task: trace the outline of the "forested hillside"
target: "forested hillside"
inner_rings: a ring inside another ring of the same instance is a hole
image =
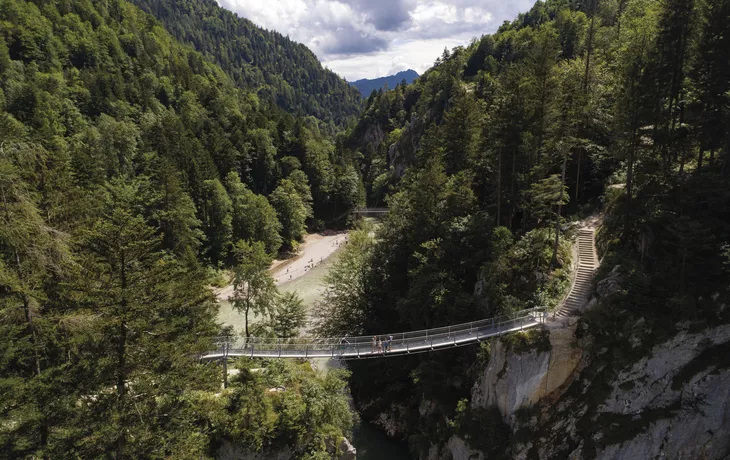
[[[252,450],[287,446],[300,457],[321,452],[353,425],[338,373],[325,378],[294,364],[271,368],[264,376],[243,370],[227,392],[220,394],[221,367],[199,363],[194,356],[212,347],[212,337],[221,332],[214,320],[218,308],[210,291],[211,269],[233,262],[233,243],[243,240],[261,241],[270,256],[295,246],[309,223],[343,214],[359,200],[359,178],[350,158],[319,132],[317,119],[292,116],[251,92],[237,88],[228,75],[191,48],[180,44],[152,17],[124,0],[59,2],[6,0],[0,3],[0,342],[0,458],[163,458],[197,458],[212,455],[223,438]],[[284,397],[266,390],[279,384],[293,387]]]
[[[536,305],[556,305],[566,286],[565,220],[603,211],[607,214],[598,239],[607,271],[620,264],[621,294],[601,303],[585,320],[602,345],[616,352],[600,375],[605,382],[657,342],[672,337],[687,319],[699,328],[727,322],[730,227],[730,1],[724,0],[599,0],[583,2],[548,0],[467,46],[447,51],[414,84],[376,93],[367,99],[362,117],[349,136],[348,145],[363,152],[361,167],[370,203],[391,207],[374,244],[363,250],[356,289],[335,283],[323,317],[324,330],[370,334],[390,330],[412,330],[473,320]],[[513,435],[498,416],[470,413],[461,405],[461,428],[456,420],[457,400],[468,399],[475,366],[489,354],[470,350],[376,363],[354,363],[353,390],[366,416],[379,420],[387,430],[399,433],[425,459],[430,448],[462,429],[485,455],[509,456]],[[327,321],[338,310],[351,321]],[[595,432],[587,430],[582,439],[591,438]]]
[[[217,304],[211,291],[223,268],[234,268],[234,308],[266,315],[256,334],[292,338],[304,320],[302,301],[294,295],[278,296],[269,268],[273,256],[295,249],[306,231],[342,221],[352,208],[365,202],[391,208],[377,229],[354,232],[330,271],[313,332],[329,337],[424,329],[491,317],[535,306],[557,307],[571,281],[573,221],[601,213],[597,244],[603,261],[597,279],[609,278],[610,286],[573,326],[582,364],[562,392],[505,420],[497,408],[475,405],[471,390],[492,359],[490,345],[351,363],[350,388],[361,414],[408,443],[415,457],[434,458],[455,436],[486,458],[593,456],[684,410],[699,418],[712,411],[727,430],[726,399],[728,385],[696,396],[697,375],[730,374],[729,346],[713,328],[730,337],[730,31],[730,0],[547,0],[468,46],[447,51],[413,84],[370,94],[355,125],[346,121],[359,109],[355,90],[320,65],[308,50],[220,9],[212,0],[137,2],[160,20],[125,0],[0,0],[0,458],[212,458],[226,444],[270,458],[282,450],[299,459],[329,459],[341,438],[351,433],[353,420],[345,390],[348,373],[333,369],[319,374],[308,363],[242,359],[227,388],[221,388],[222,367],[194,359],[215,346],[213,336],[229,332],[216,323]],[[661,394],[679,393],[677,404],[626,414],[626,398],[607,403],[613,388],[642,393],[634,399],[657,399],[642,380],[618,379],[661,345],[681,335],[697,337],[666,348],[670,354],[693,342],[692,355],[663,386]],[[549,329],[503,338],[502,352],[535,356],[551,348]],[[515,374],[505,367],[492,373],[496,381]],[[659,436],[649,456],[664,454]],[[254,279],[259,298],[249,294]],[[335,125],[350,127],[337,136]]]
[[[209,60],[220,65],[239,87],[255,92],[264,100],[273,101],[283,109],[293,114],[302,113],[339,126],[343,126],[358,115],[360,110],[360,96],[347,82],[333,72],[324,68],[311,50],[274,31],[264,30],[251,22],[219,6],[215,0],[131,0],[134,4],[158,18],[172,35],[182,42],[191,44]],[[334,132],[334,126],[330,126],[330,133]]]

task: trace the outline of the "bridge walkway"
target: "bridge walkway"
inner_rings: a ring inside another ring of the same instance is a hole
[[[334,338],[297,338],[289,340],[272,338],[243,338],[223,337],[217,339],[217,349],[200,357],[204,360],[224,359],[228,357],[291,358],[313,358],[356,359],[389,357],[407,354],[440,350],[477,343],[485,339],[517,331],[529,329],[544,323],[548,311],[542,307],[518,312],[511,315],[457,325],[412,332],[385,334],[377,336],[381,341],[393,336],[390,346],[381,351],[372,343],[372,336]]]

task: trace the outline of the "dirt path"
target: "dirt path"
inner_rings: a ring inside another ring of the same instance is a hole
[[[282,260],[275,260],[272,264],[271,271],[277,286],[281,286],[293,281],[303,276],[313,268],[325,263],[329,257],[342,246],[347,242],[347,232],[342,232],[328,235],[316,234],[309,234],[305,236],[304,241],[299,248],[299,254],[294,258]],[[227,301],[233,292],[233,286],[229,285],[214,291],[219,301]]]

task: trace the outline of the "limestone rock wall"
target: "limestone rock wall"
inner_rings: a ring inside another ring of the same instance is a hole
[[[504,341],[498,338],[491,341],[491,350],[489,362],[472,389],[471,404],[474,408],[487,408],[496,406],[508,424],[513,424],[513,416],[519,408],[533,405],[565,384],[571,376],[582,356],[581,350],[572,345],[577,322],[576,318],[566,318],[563,323],[558,323],[549,329],[551,350],[547,351],[532,350],[521,353],[515,353],[507,349]]]
[[[514,458],[552,458],[621,460],[626,459],[728,459],[730,455],[730,324],[701,331],[691,331],[688,324],[670,340],[653,347],[647,356],[613,376],[598,396],[594,379],[605,379],[606,374],[598,374],[602,367],[590,361],[597,359],[580,352],[585,345],[575,338],[576,327],[574,323],[550,326],[551,351],[513,353],[500,338],[492,342],[490,360],[472,389],[471,407],[497,408],[513,432],[512,452],[507,453]],[[458,436],[454,436],[443,446],[432,450],[430,458],[483,459],[485,454],[474,450]],[[521,409],[529,409],[527,418],[517,412]]]
[[[695,334],[683,331],[669,341],[654,348],[651,354],[620,374],[613,383],[611,395],[599,409],[599,417],[628,421],[636,426],[636,436],[622,442],[608,445],[598,451],[598,457],[605,459],[650,458],[689,458],[720,459],[730,454],[730,369],[722,368],[723,356],[730,352],[730,326],[726,325]]]
[[[620,372],[611,379],[604,395],[598,396],[594,379],[605,379],[605,374],[596,375],[595,371],[602,368],[583,361],[553,391],[526,393],[523,385],[522,407],[529,407],[539,394],[536,414],[529,420],[510,419],[514,433],[522,430],[530,433],[528,440],[514,443],[512,455],[516,458],[594,458],[607,460],[668,458],[685,459],[726,459],[730,451],[730,324],[696,332],[689,332],[689,325],[670,340],[657,345],[642,359]],[[510,377],[504,374],[501,381],[511,381]],[[567,392],[570,382],[576,385]]]

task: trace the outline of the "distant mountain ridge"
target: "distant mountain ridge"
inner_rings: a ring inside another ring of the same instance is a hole
[[[275,103],[289,113],[311,115],[327,123],[331,121],[336,125],[344,126],[348,119],[357,117],[361,109],[361,99],[355,90],[342,78],[322,65],[313,52],[304,45],[296,42],[277,32],[263,29],[252,22],[222,7],[214,0],[129,0],[146,12],[156,17],[175,38],[190,45],[224,70],[240,88],[255,91],[259,97]]]
[[[394,75],[387,76],[374,79],[362,79],[349,83],[359,90],[363,97],[367,97],[375,90],[382,88],[386,85],[389,89],[393,89],[398,84],[404,80],[409,84],[419,77],[419,73],[409,68],[408,70],[399,72]]]

